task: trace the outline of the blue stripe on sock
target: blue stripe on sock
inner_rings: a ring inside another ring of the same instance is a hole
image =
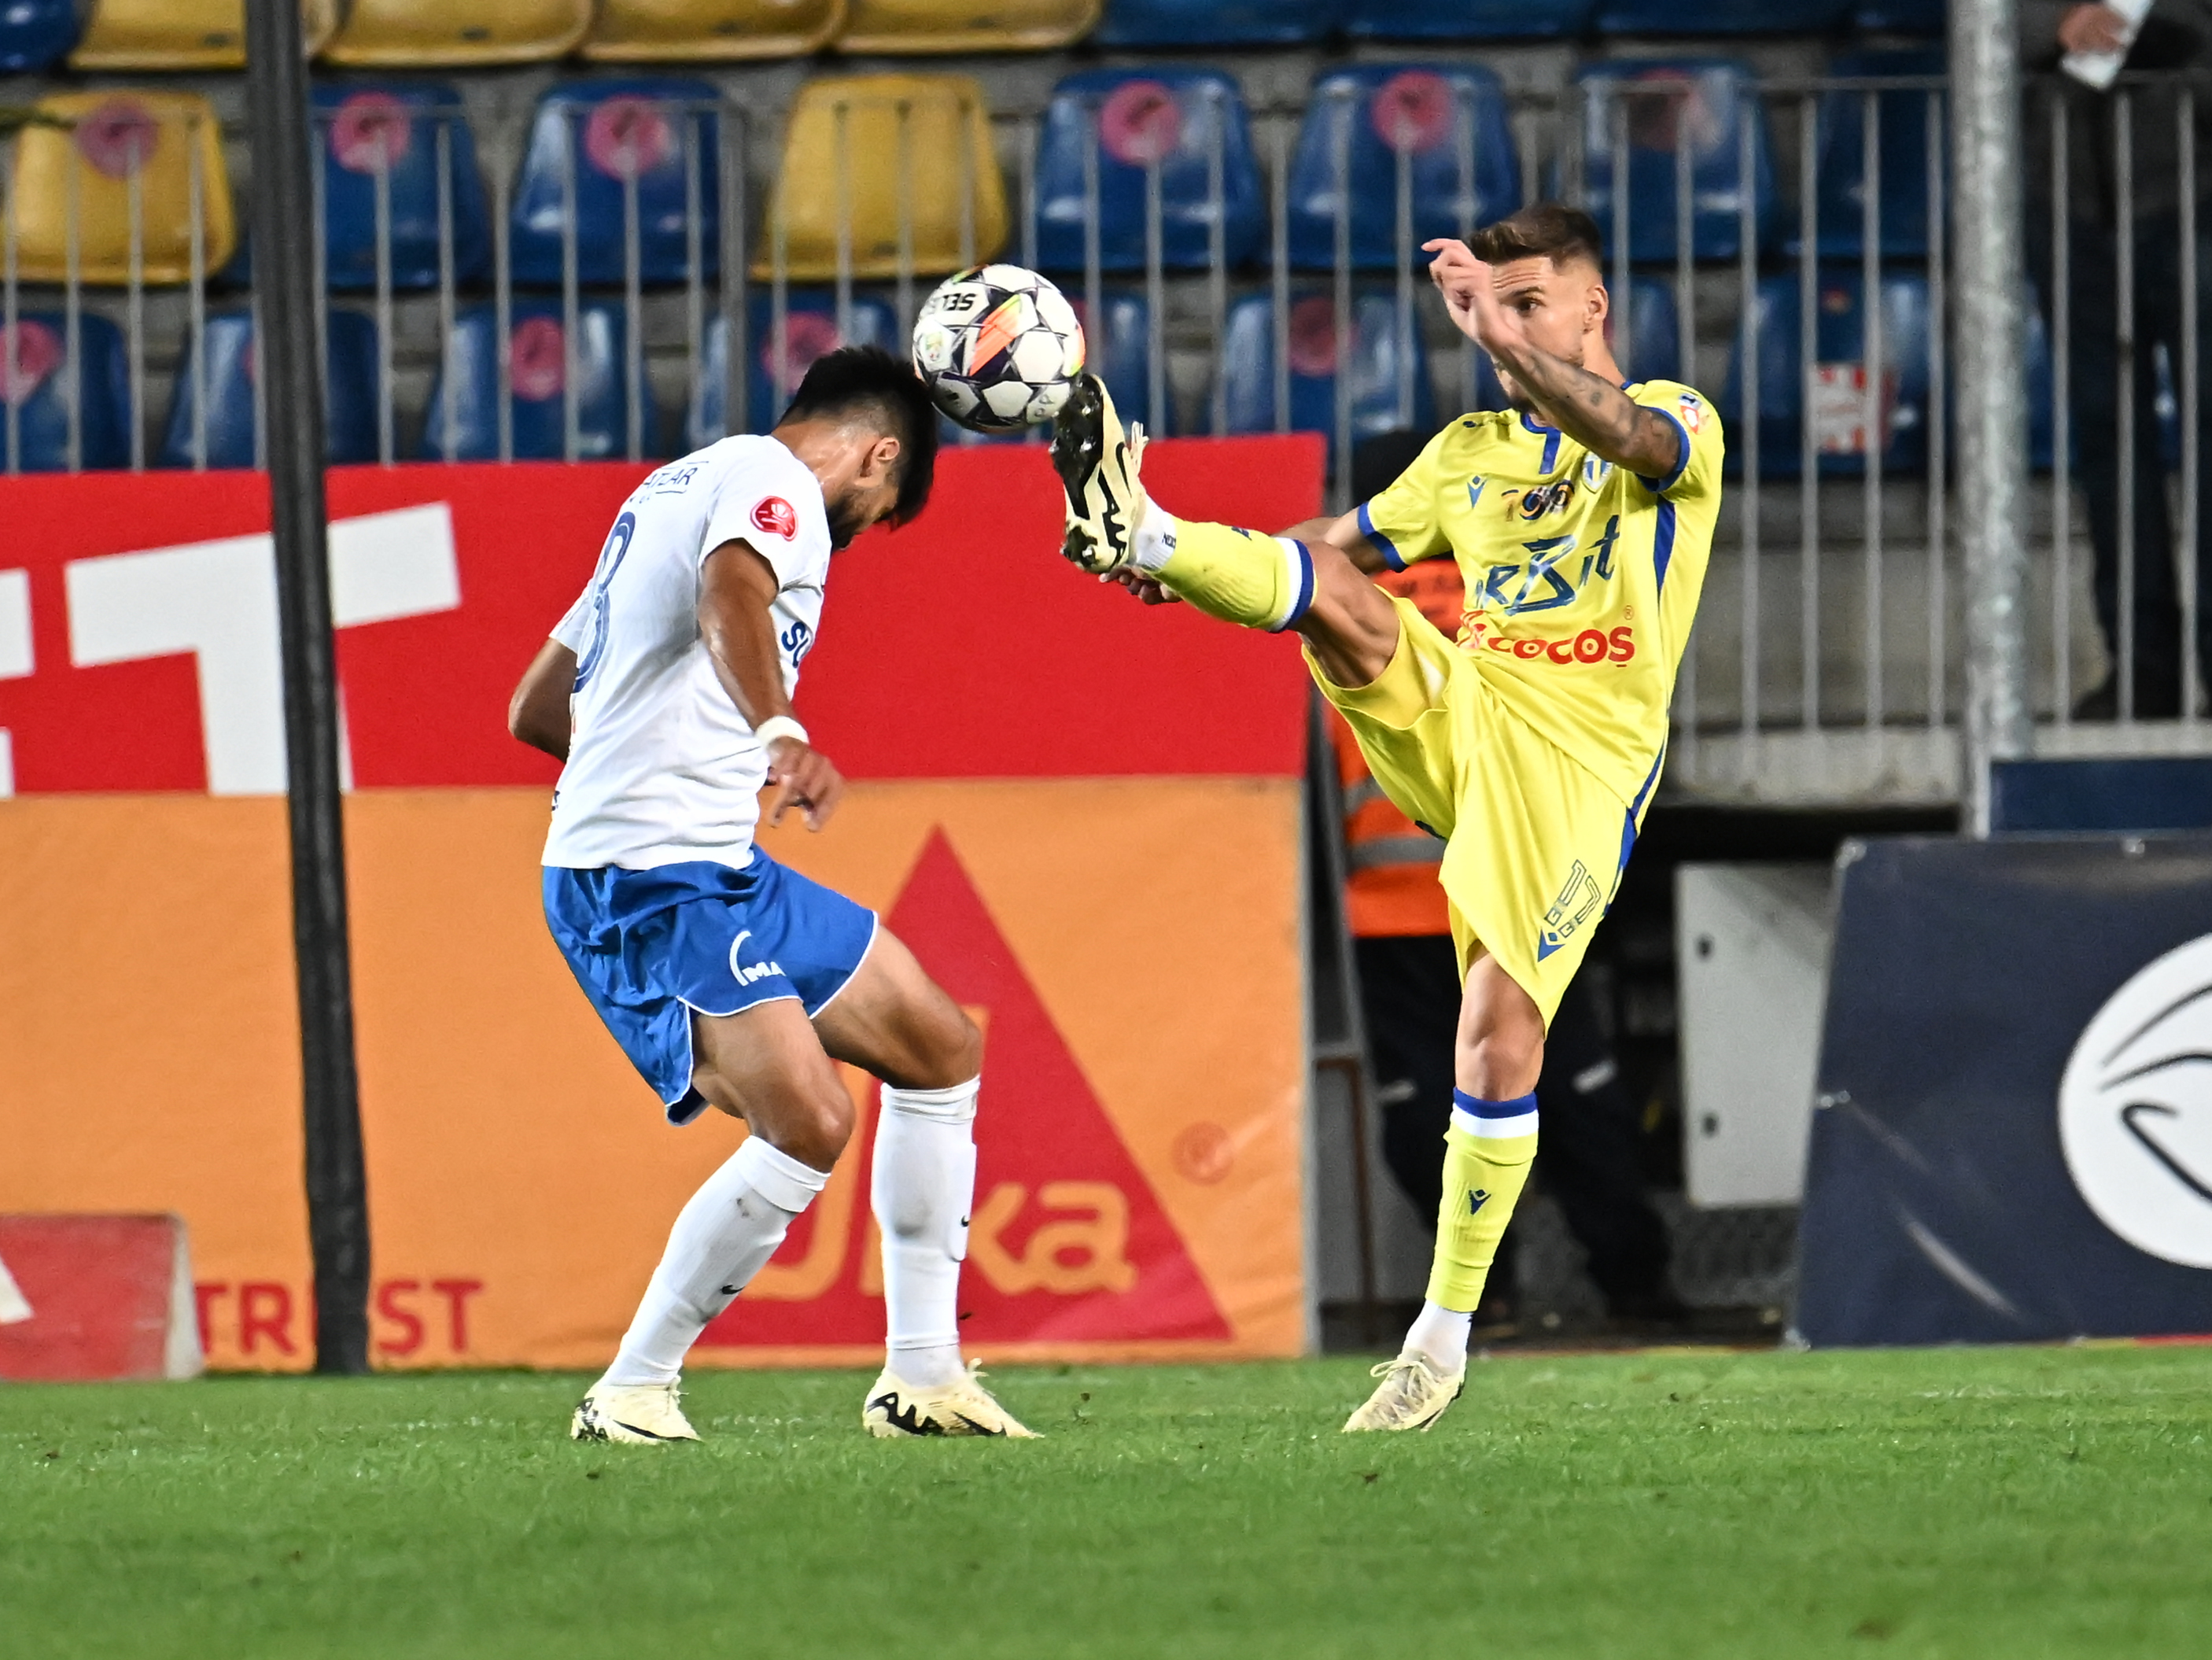
[[[1454,1107],[1474,1118],[1500,1120],[1517,1117],[1537,1110],[1538,1099],[1534,1092],[1508,1100],[1488,1100],[1478,1098],[1455,1087],[1453,1092]]]
[[[1314,562],[1310,550],[1303,542],[1289,539],[1286,544],[1296,550],[1297,557],[1298,590],[1292,606],[1282,622],[1272,631],[1279,632],[1294,626],[1310,610],[1315,598],[1316,579]]]

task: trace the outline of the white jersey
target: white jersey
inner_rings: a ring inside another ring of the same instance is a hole
[[[544,864],[558,867],[645,869],[693,860],[743,867],[750,862],[767,764],[765,751],[718,680],[696,621],[702,567],[708,553],[740,538],[770,563],[780,586],[771,614],[787,694],[817,635],[831,546],[823,495],[815,476],[774,437],[732,436],[654,471],[629,497],[606,541],[591,583],[552,635],[578,656],[570,753],[560,778]]]

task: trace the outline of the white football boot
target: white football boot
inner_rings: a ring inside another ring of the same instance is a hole
[[[678,1383],[653,1386],[613,1386],[601,1382],[592,1388],[574,1410],[570,1432],[572,1439],[658,1445],[672,1441],[701,1439],[680,1408]]]
[[[1134,532],[1148,504],[1139,481],[1145,439],[1142,426],[1133,423],[1125,434],[1106,390],[1096,375],[1085,374],[1054,420],[1051,449],[1053,464],[1067,495],[1062,555],[1085,571],[1105,576],[1132,563]]]
[[[1368,1402],[1354,1412],[1342,1427],[1345,1432],[1430,1430],[1464,1388],[1465,1368],[1447,1373],[1437,1369],[1425,1354],[1404,1353],[1395,1359],[1374,1366],[1370,1374],[1382,1380]]]
[[[958,1381],[932,1389],[907,1383],[886,1366],[869,1391],[864,1407],[862,1424],[871,1435],[882,1439],[915,1437],[988,1437],[1010,1438],[1041,1438],[1009,1414],[982,1385],[980,1365],[974,1362]]]

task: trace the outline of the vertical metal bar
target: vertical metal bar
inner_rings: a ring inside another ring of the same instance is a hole
[[[1037,265],[1036,187],[1036,177],[1039,136],[1036,118],[1024,118],[1018,128],[1021,216],[1020,247],[1024,266],[1034,270]]]
[[[1694,204],[1693,178],[1686,118],[1675,122],[1674,160],[1675,267],[1674,277],[1678,357],[1677,379],[1694,386]],[[1686,765],[1695,765],[1700,722],[1698,659],[1693,635],[1685,645],[1678,671],[1676,703],[1681,713],[1676,723],[1680,733],[1681,755]],[[1686,117],[1686,111],[1677,109],[1678,118]]]
[[[1607,110],[1611,162],[1615,185],[1613,196],[1610,232],[1613,248],[1612,313],[1613,323],[1613,345],[1616,359],[1630,355],[1632,338],[1630,192],[1625,186],[1629,163],[1627,97],[1617,90]],[[1675,112],[1679,124],[1687,113],[1678,106]]]
[[[126,179],[128,228],[126,316],[126,339],[129,399],[129,466],[133,472],[144,471],[145,387],[144,315],[144,203],[142,157],[134,145]]]
[[[2185,83],[2179,90],[2176,134],[2180,226],[2181,362],[2179,374],[2182,428],[2180,497],[2179,591],[2182,625],[2182,720],[2195,723],[2203,679],[2198,646],[2199,591],[2199,539],[2202,520],[2200,457],[2200,309],[2197,234],[2196,161],[2194,144],[2194,89]]]
[[[1146,300],[1146,425],[1153,433],[1162,431],[1161,416],[1165,397],[1165,371],[1164,345],[1164,305],[1163,201],[1158,158],[1148,158],[1145,171],[1145,273]]]
[[[688,103],[684,108],[684,211],[685,258],[684,318],[685,366],[691,383],[687,388],[688,400],[694,405],[703,404],[702,387],[704,350],[703,199],[701,175],[704,127],[701,110]],[[684,435],[679,447],[689,449],[692,435]]]
[[[750,431],[751,412],[749,407],[750,352],[747,289],[750,276],[747,236],[750,135],[744,112],[726,101],[717,110],[723,250],[718,295],[724,327],[724,403],[726,435]]]
[[[1357,356],[1351,262],[1351,233],[1349,189],[1352,111],[1348,90],[1340,90],[1332,94],[1335,108],[1331,129],[1337,148],[1334,176],[1340,183],[1335,194],[1333,260],[1334,411],[1334,483],[1331,503],[1332,510],[1341,513],[1352,506],[1351,467],[1352,441],[1352,370]]]
[[[189,247],[188,337],[185,362],[190,370],[192,407],[191,447],[193,471],[204,471],[208,464],[207,424],[208,369],[205,298],[206,264],[204,209],[205,197],[200,143],[202,137],[201,117],[190,117],[187,126],[187,161]]]
[[[2051,493],[2053,561],[2054,721],[2063,728],[2072,718],[2070,646],[2072,581],[2072,530],[2070,386],[2070,230],[2068,214],[2071,106],[2063,93],[2054,90],[2051,98],[2051,197],[2049,204],[2052,252],[2049,346],[2052,361],[2051,411],[2053,463]]]
[[[1739,307],[1745,328],[1743,358],[1747,415],[1743,441],[1742,617],[1740,709],[1741,734],[1748,751],[1759,730],[1761,529],[1760,387],[1758,317],[1758,245],[1753,167],[1755,123],[1740,119],[1738,155]]]
[[[2136,381],[2131,94],[2124,88],[2113,95],[2112,112],[2115,168],[2116,266],[2117,298],[2115,320],[2118,367],[2118,608],[2117,658],[2118,721],[2125,725],[2135,719],[2135,670],[2138,645],[2136,614],[2138,560],[2136,485],[2137,432],[2136,417]]]
[[[16,195],[12,182],[15,176],[11,155],[3,219],[0,219],[0,331],[3,331],[7,359],[4,386],[6,472],[10,477],[20,475],[21,469],[21,368],[20,350],[20,292]]]
[[[1271,398],[1273,413],[1273,428],[1279,434],[1290,432],[1290,368],[1288,359],[1289,314],[1291,301],[1287,229],[1290,120],[1279,118],[1273,126],[1273,170],[1271,180],[1271,222],[1272,226],[1269,362],[1272,374]]]
[[[1925,96],[1925,119],[1928,268],[1929,288],[1929,391],[1926,412],[1928,679],[1927,720],[1930,730],[1942,729],[1947,718],[1948,598],[1948,287],[1942,93],[1930,90]]]
[[[837,337],[841,343],[848,341],[852,335],[854,210],[849,104],[840,100],[833,110],[833,163],[836,196],[835,313]]]
[[[1456,231],[1461,240],[1470,242],[1476,228],[1479,209],[1474,114],[1470,88],[1455,82],[1454,101],[1455,133],[1458,184],[1455,205],[1458,209]],[[1461,332],[1457,344],[1460,410],[1473,410],[1479,398],[1477,349],[1472,337]],[[1523,146],[1521,162],[1524,169],[1533,166],[1532,147]],[[1522,200],[1534,200],[1532,182]]]
[[[911,100],[902,100],[896,104],[898,187],[896,271],[896,311],[900,338],[907,337],[912,331],[915,306],[915,258],[912,207],[913,188],[910,123]]]
[[[1817,145],[1819,102],[1808,93],[1800,102],[1798,325],[1797,355],[1800,384],[1800,626],[1802,661],[1801,724],[1809,733],[1821,726],[1821,571],[1820,477],[1820,451],[1813,412],[1819,375],[1818,349],[1819,258]]]
[[[252,378],[253,435],[252,464],[256,471],[270,470],[269,411],[270,403],[265,373],[256,373]],[[249,347],[252,362],[258,366],[264,364],[266,334],[260,293],[258,288],[250,294],[248,304]]]
[[[1224,333],[1227,307],[1225,167],[1224,152],[1225,125],[1218,88],[1208,87],[1210,117],[1206,186],[1209,208],[1207,292],[1210,337],[1218,350]],[[1218,372],[1211,375],[1207,423],[1209,433],[1218,436],[1226,432],[1226,386]],[[1164,331],[1164,319],[1158,327]]]
[[[394,324],[390,177],[389,127],[380,123],[373,177],[375,271],[375,311],[378,343],[377,404],[379,460],[383,465],[392,465],[396,456],[393,331]]]
[[[562,349],[563,459],[571,462],[580,458],[581,447],[578,337],[580,313],[577,149],[580,137],[574,109],[563,104],[558,110],[562,135]]]
[[[313,317],[316,348],[327,374],[329,289],[328,258],[328,219],[326,205],[326,178],[330,124],[311,108],[309,125],[313,161],[310,170],[313,221],[310,235],[314,289]],[[257,465],[261,454],[261,441],[256,437]],[[263,411],[257,408],[256,421],[263,419]],[[259,398],[259,381],[257,376],[255,386]]]
[[[444,366],[439,381],[444,459],[450,462],[454,459],[458,391],[453,344],[456,324],[456,253],[454,240],[453,188],[453,184],[452,115],[441,112],[433,131],[436,142],[439,339],[441,363]]]
[[[1990,823],[1990,762],[2027,753],[2030,739],[2022,618],[2026,586],[2025,429],[2021,354],[2023,341],[2018,57],[2016,13],[2013,0],[1952,0],[1949,14],[1952,154],[1956,180],[1954,228],[1958,230],[1959,457],[1960,489],[1975,510],[1962,526],[1967,613],[1967,690],[1963,820],[1971,834],[1987,835]]]
[[[1414,394],[1413,383],[1414,295],[1411,149],[1405,143],[1394,143],[1395,185],[1394,248],[1396,264],[1393,336],[1396,422],[1400,429],[1411,429],[1413,423]]]
[[[788,401],[793,388],[789,371],[789,335],[788,221],[787,186],[780,181],[771,198],[770,265],[769,362],[769,390],[775,408],[760,412],[760,422],[771,426]]]
[[[1103,297],[1099,107],[1095,102],[1086,101],[1084,106],[1085,141],[1082,149],[1084,201],[1083,222],[1085,301],[1089,365],[1103,379],[1114,344]]]
[[[1882,499],[1887,407],[1883,295],[1881,258],[1879,94],[1870,91],[1862,93],[1862,140],[1861,263],[1863,366],[1866,384],[1862,411],[1865,447],[1863,488],[1864,587],[1865,724],[1871,732],[1880,733],[1885,716],[1883,599],[1884,562]]]
[[[67,169],[64,290],[64,374],[63,379],[66,418],[65,464],[69,473],[82,471],[82,157],[72,128]]]
[[[977,253],[976,199],[978,154],[974,135],[981,127],[988,144],[988,126],[981,110],[963,94],[956,97],[955,110],[956,125],[960,133],[960,185],[959,258],[963,268],[975,265]]]
[[[622,182],[623,213],[623,339],[624,458],[635,462],[642,457],[643,366],[641,278],[641,241],[635,152],[624,169]]]
[[[512,389],[512,284],[509,181],[512,161],[511,131],[502,125],[493,167],[494,313],[496,407],[497,459],[504,464],[514,459]],[[458,449],[458,438],[449,438],[449,445]]]

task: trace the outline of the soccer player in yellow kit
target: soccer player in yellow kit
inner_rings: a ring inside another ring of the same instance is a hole
[[[1176,520],[1143,495],[1140,429],[1124,435],[1100,384],[1086,376],[1054,427],[1054,460],[1068,495],[1065,556],[1156,602],[1176,599],[1243,625],[1299,633],[1315,681],[1350,725],[1379,784],[1404,813],[1446,842],[1440,871],[1465,980],[1433,1272],[1422,1312],[1347,1430],[1427,1429],[1462,1389],[1471,1315],[1537,1146],[1536,1096],[1546,1028],[1615,891],[1662,768],[1674,678],[1698,604],[1722,493],[1723,436],[1715,411],[1697,392],[1674,382],[1625,383],[1605,339],[1608,306],[1597,226],[1579,210],[1540,203],[1483,229],[1472,240],[1426,243],[1451,319],[1490,355],[1513,407],[1455,420],[1391,487],[1342,519],[1314,520],[1276,536]],[[1367,574],[1449,554],[1464,575],[1468,606],[1455,642]]]

